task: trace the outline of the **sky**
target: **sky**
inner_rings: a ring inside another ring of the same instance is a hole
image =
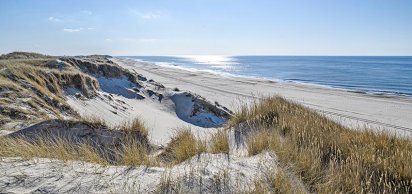
[[[105,54],[121,56],[142,55],[393,55],[412,56],[412,0],[254,0],[103,0],[0,0],[0,54],[16,51],[28,51],[56,55]]]

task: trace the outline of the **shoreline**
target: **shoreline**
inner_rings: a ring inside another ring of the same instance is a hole
[[[161,62],[145,61],[143,60],[125,56],[114,57],[114,58],[123,59],[134,61],[138,63],[143,63],[157,66],[167,68],[177,69],[197,73],[209,73],[217,76],[237,78],[246,79],[254,79],[264,81],[279,83],[284,84],[301,85],[311,87],[317,87],[337,90],[368,95],[377,97],[388,98],[397,98],[401,99],[404,98],[412,100],[412,94],[396,92],[381,90],[366,89],[358,88],[360,89],[352,88],[354,89],[342,87],[337,85],[330,85],[317,83],[313,83],[299,80],[284,80],[280,79],[263,77],[244,75],[238,75],[230,73],[213,71],[214,70],[202,69],[198,69],[169,64],[162,64],[166,62]]]
[[[387,96],[349,91],[338,88],[319,86],[315,84],[306,84],[290,82],[275,82],[267,79],[249,78],[238,76],[225,76],[208,72],[194,71],[190,71],[179,68],[166,67],[150,62],[140,62],[132,59],[118,58],[112,59],[122,66],[128,69],[144,75],[149,78],[163,83],[169,87],[173,87],[197,93],[212,101],[216,101],[228,107],[232,110],[236,109],[241,101],[245,101],[256,100],[258,96],[279,95],[310,108],[342,124],[352,128],[358,127],[375,129],[376,130],[387,130],[401,136],[412,136],[412,121],[408,120],[404,115],[412,115],[412,99],[400,96]]]

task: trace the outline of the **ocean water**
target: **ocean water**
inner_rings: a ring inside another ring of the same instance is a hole
[[[381,95],[395,95],[412,97],[412,57],[391,57],[379,56],[375,57],[351,56],[129,56],[129,58],[141,61],[152,62],[156,65],[186,69],[194,71],[206,71],[226,75],[253,77],[262,78],[277,81],[293,82],[314,84],[344,89],[351,91],[370,93]]]

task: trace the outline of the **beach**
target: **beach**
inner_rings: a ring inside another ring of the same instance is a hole
[[[180,68],[176,68],[159,66],[149,63],[120,58],[117,58],[113,61],[130,70],[144,75],[149,79],[155,80],[163,84],[167,87],[194,92],[213,102],[216,101],[232,110],[236,110],[241,103],[254,101],[265,96],[274,95],[279,95],[287,99],[308,107],[346,126],[353,128],[360,128],[389,131],[395,133],[399,136],[410,136],[412,133],[412,121],[408,115],[412,115],[412,100],[406,97],[392,96],[382,96],[363,93],[352,92],[339,89],[325,87],[313,85],[282,82],[275,82],[270,80],[220,75],[208,72],[184,70]]]
[[[7,65],[14,60],[3,60],[2,82],[4,89],[3,96],[19,98],[3,106],[6,111],[2,114],[5,123],[0,131],[0,173],[0,193],[61,192],[126,193],[168,193],[172,191],[202,193],[267,193],[259,185],[265,185],[274,191],[284,189],[286,193],[309,193],[328,189],[333,192],[325,182],[330,181],[340,189],[342,179],[363,184],[388,185],[401,193],[408,193],[410,188],[411,130],[411,123],[408,119],[412,109],[412,100],[403,96],[376,95],[323,86],[226,75],[198,70],[186,70],[179,67],[165,67],[154,63],[109,56],[82,56],[50,58],[44,61],[44,55],[39,56],[22,64]],[[20,90],[28,82],[35,86],[37,81],[25,77],[21,78],[22,73],[37,77],[45,77],[43,86],[37,85],[42,93],[35,89]],[[14,53],[3,58],[10,58],[17,55],[31,56],[36,54]],[[53,91],[61,91],[53,95],[47,86],[57,82]],[[345,184],[344,191],[352,191],[353,184]],[[41,118],[42,114],[49,117],[42,120],[30,120],[34,117]],[[320,182],[312,183],[307,181],[321,178]],[[392,135],[375,133],[383,130]],[[30,67],[31,63],[38,64],[38,67]],[[38,101],[26,101],[33,97]],[[7,114],[14,111],[22,114]],[[31,121],[30,127],[23,126]],[[336,167],[344,170],[335,172]],[[379,178],[384,181],[371,181]],[[55,107],[46,107],[50,103]]]
[[[53,0],[31,1],[0,0],[0,25],[5,27],[0,34],[0,193],[156,193],[167,194],[190,193],[196,194],[267,193],[412,193],[412,24],[412,1],[268,1],[121,1],[105,1],[101,3],[85,0],[57,1]]]

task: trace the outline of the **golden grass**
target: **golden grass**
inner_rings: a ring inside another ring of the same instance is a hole
[[[3,89],[8,89],[14,91],[20,91],[24,89],[19,85],[5,77],[6,76],[0,75],[0,87]]]
[[[274,193],[308,193],[300,186],[293,182],[292,178],[284,169],[280,168],[278,168],[276,172],[271,174],[269,177],[269,182],[270,186],[274,191]]]
[[[74,144],[65,140],[62,138],[50,138],[46,139],[40,137],[35,140],[30,141],[25,139],[23,137],[19,138],[1,138],[0,145],[0,157],[21,157],[25,159],[30,159],[35,157],[44,158],[52,158],[61,160],[65,161],[72,160],[79,160],[97,163],[105,165],[109,163],[98,153],[96,149],[84,143],[78,144]]]
[[[148,144],[147,133],[141,134],[142,128],[137,129],[132,127],[140,126],[141,127],[144,125],[137,125],[138,119],[134,119],[134,121],[119,127],[119,128],[128,130],[124,139],[121,143],[112,148],[99,147],[99,145],[92,142],[82,141],[79,142],[71,140],[67,137],[57,137],[41,136],[29,139],[23,136],[15,137],[0,137],[0,157],[21,157],[25,159],[30,159],[35,157],[44,158],[52,158],[65,161],[70,160],[77,160],[95,163],[105,165],[119,165],[138,166],[142,165],[151,166],[160,166],[158,159],[150,156],[150,145]],[[103,120],[96,117],[84,117],[80,119],[68,121],[70,123],[79,122],[84,124],[95,130],[104,129],[108,129],[106,124]]]
[[[55,138],[49,138],[39,137],[34,140],[28,140],[23,137],[15,138],[8,138],[4,137],[0,139],[0,157],[20,157],[26,159],[30,159],[35,157],[42,158],[51,158],[65,161],[72,160],[83,161],[105,165],[117,165],[138,166],[142,165],[149,166],[159,166],[160,164],[157,159],[150,157],[147,145],[142,145],[141,143],[129,138],[116,148],[111,150],[105,150],[102,148],[92,146],[89,142],[84,142],[76,143],[65,139],[61,137]],[[115,156],[118,157],[114,159],[110,156]]]
[[[74,87],[82,91],[85,96],[90,97],[94,95],[99,86],[98,81],[94,78],[81,72],[77,69],[69,67],[61,70],[57,69],[57,65],[56,58],[34,53],[16,52],[0,56],[0,90],[3,91],[0,98],[13,99],[12,103],[4,103],[0,102],[2,109],[6,111],[5,116],[7,120],[18,120],[21,122],[33,122],[46,119],[50,116],[54,117],[61,118],[62,113],[66,115],[77,116],[75,112],[70,107],[65,100],[64,89],[68,87]],[[11,114],[12,110],[16,109],[20,109],[20,106],[22,110],[27,107],[27,114],[21,115]]]
[[[249,138],[248,145],[249,154],[253,155],[265,150],[271,150],[276,153],[282,165],[291,167],[301,178],[311,192],[330,193],[340,192],[347,193],[407,193],[412,192],[412,144],[410,139],[403,139],[384,133],[379,133],[366,130],[350,130],[300,105],[288,101],[279,97],[269,97],[249,107],[244,107],[230,123],[234,125],[249,121],[259,124],[254,134]]]
[[[196,155],[198,155],[207,151],[206,143],[198,139],[192,134],[190,129],[186,128],[175,131],[175,136],[173,136],[165,149],[165,152],[160,156],[163,161],[175,163],[180,163]]]
[[[95,129],[104,127],[108,126],[106,122],[106,121],[101,118],[94,116],[82,116],[75,120],[76,121],[84,123],[91,127]]]
[[[131,166],[138,166],[142,165],[147,166],[160,166],[160,161],[155,157],[150,156],[150,154],[147,148],[147,146],[143,145],[139,142],[137,142],[133,140],[128,140],[124,145],[123,150],[121,154],[121,158],[122,158],[121,164]]]
[[[68,113],[76,116],[75,112],[71,110],[65,99],[64,90],[65,87],[75,87],[87,93],[92,94],[94,90],[98,88],[98,82],[93,78],[76,70],[65,70],[61,71],[56,69],[49,68],[47,65],[55,60],[51,58],[47,59],[41,59],[37,58],[33,59],[25,59],[0,60],[0,90],[5,91],[0,97],[6,99],[14,99],[9,103],[4,103],[0,102],[2,109],[8,111],[2,116],[7,116],[6,120],[20,120],[23,122],[33,122],[43,120],[49,118],[49,115],[53,115],[54,117],[61,118],[62,113]],[[14,107],[26,107],[28,108],[24,116],[7,113],[19,108],[18,112],[23,112],[21,108]],[[31,56],[30,52],[28,55]]]
[[[292,177],[283,169],[279,167],[275,169],[271,169],[267,172],[266,173],[267,175],[256,180],[255,180],[254,184],[254,188],[250,193],[256,194],[265,193],[271,193],[294,194],[298,194],[309,193],[300,185],[299,185],[293,181]]]
[[[142,121],[138,118],[134,118],[133,120],[123,123],[122,125],[118,127],[121,131],[123,131],[127,133],[138,133],[147,138],[149,131],[145,125],[143,121]]]
[[[229,154],[230,150],[229,141],[229,137],[227,131],[223,130],[219,130],[214,134],[212,135],[211,139],[211,143],[210,152],[214,154],[221,153]]]
[[[22,61],[10,60],[5,61],[0,61],[0,68],[5,69],[5,72],[2,74],[7,74],[9,79],[15,84],[19,81],[20,82],[24,81],[30,85],[35,92],[39,95],[46,96],[54,98],[60,102],[64,102],[63,98],[64,94],[63,87],[69,86],[73,86],[83,90],[88,87],[93,88],[98,88],[98,82],[93,78],[79,71],[66,70],[60,71],[56,69],[52,69],[45,67],[51,60],[41,61],[32,61],[28,60]],[[27,88],[27,84],[22,87]]]
[[[37,60],[46,59],[55,58],[52,56],[50,56],[37,53],[31,52],[13,52],[11,53],[0,55],[0,60]]]
[[[265,129],[258,129],[261,130],[257,132],[247,139],[247,148],[249,155],[256,155],[266,150],[270,150],[271,147],[273,143],[273,141],[279,141],[272,136],[274,135],[271,135],[269,130]]]
[[[253,102],[245,105],[239,105],[236,112],[228,122],[228,127],[233,127],[241,123],[247,124],[251,126],[257,124],[268,126],[271,126],[275,124],[277,120],[276,121],[277,116],[277,112],[268,107],[266,108],[260,106],[260,105],[261,104],[256,101]]]

